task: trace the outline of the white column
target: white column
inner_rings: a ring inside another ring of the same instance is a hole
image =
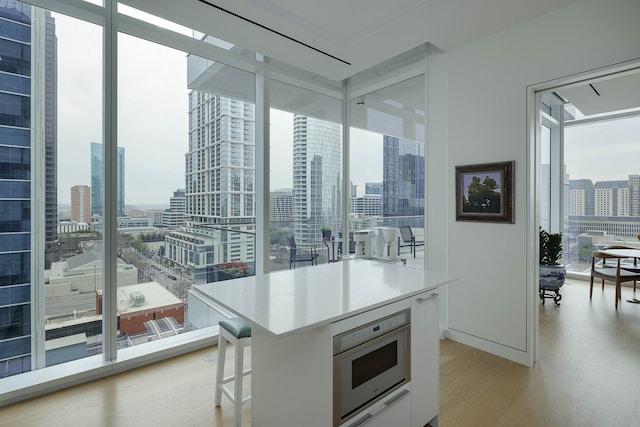
[[[256,164],[255,183],[256,205],[255,263],[255,274],[260,275],[269,272],[269,210],[270,200],[269,196],[270,186],[270,149],[270,126],[269,61],[268,57],[263,57],[263,61],[259,63],[256,72],[256,103],[255,111],[256,117],[255,136]]]
[[[31,108],[30,112],[31,122],[31,196],[30,204],[31,214],[30,278],[31,290],[31,369],[35,370],[46,366],[45,341],[45,292],[44,288],[45,216],[45,110],[44,104],[46,79],[45,72],[46,42],[44,9],[32,8],[31,33],[32,37],[31,66]]]

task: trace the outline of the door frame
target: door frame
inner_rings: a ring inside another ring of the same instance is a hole
[[[579,86],[595,79],[606,79],[640,70],[640,60],[637,59],[547,81],[527,86],[526,94],[527,112],[527,197],[528,206],[526,214],[527,218],[527,264],[528,290],[527,294],[529,302],[527,309],[527,336],[528,345],[534,350],[529,355],[529,366],[533,365],[540,355],[539,333],[538,286],[539,274],[538,270],[539,236],[541,190],[539,181],[540,177],[540,159],[541,155],[540,142],[540,101],[542,93],[548,93],[563,88],[569,88]],[[553,215],[560,215],[561,222],[562,209],[552,209]],[[561,164],[565,163],[562,151],[559,157]],[[560,199],[562,201],[562,188],[559,188]],[[561,174],[560,187],[563,180]],[[564,140],[561,134],[560,141]]]

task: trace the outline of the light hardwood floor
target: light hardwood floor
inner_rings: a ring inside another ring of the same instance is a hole
[[[590,303],[588,296],[588,283],[571,281],[562,288],[563,300],[559,308],[549,301],[544,306],[540,305],[541,357],[532,369],[449,340],[441,342],[441,402],[440,425],[445,427],[490,426],[640,426],[640,306],[625,301],[633,296],[632,289],[623,288],[623,300],[617,312],[614,308],[613,286],[605,286],[604,294],[598,286]],[[225,398],[221,409],[213,406],[213,392],[216,348],[212,347],[166,361],[6,407],[0,409],[0,426],[230,426],[232,410]],[[243,426],[250,426],[250,405],[243,410]],[[230,358],[226,368],[231,368]]]

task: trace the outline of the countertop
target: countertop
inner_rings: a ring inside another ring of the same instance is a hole
[[[192,286],[192,291],[203,297],[208,298],[239,316],[279,337],[333,322],[449,283],[457,279],[444,273],[412,268],[396,263],[392,264],[360,259],[352,260],[282,271],[243,278]]]

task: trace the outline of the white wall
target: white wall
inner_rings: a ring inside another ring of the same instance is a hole
[[[534,207],[527,180],[527,86],[635,59],[640,57],[640,2],[636,0],[585,0],[462,47],[448,53],[449,189],[447,200],[449,215],[448,252],[449,272],[462,278],[459,282],[449,287],[448,324],[451,338],[525,364],[533,363],[533,310],[537,310],[538,299],[531,274],[527,274],[528,258],[534,258],[533,249],[537,231],[533,218],[528,216]],[[455,165],[515,160],[515,224],[455,222]],[[537,260],[533,259],[529,261],[530,271]]]

